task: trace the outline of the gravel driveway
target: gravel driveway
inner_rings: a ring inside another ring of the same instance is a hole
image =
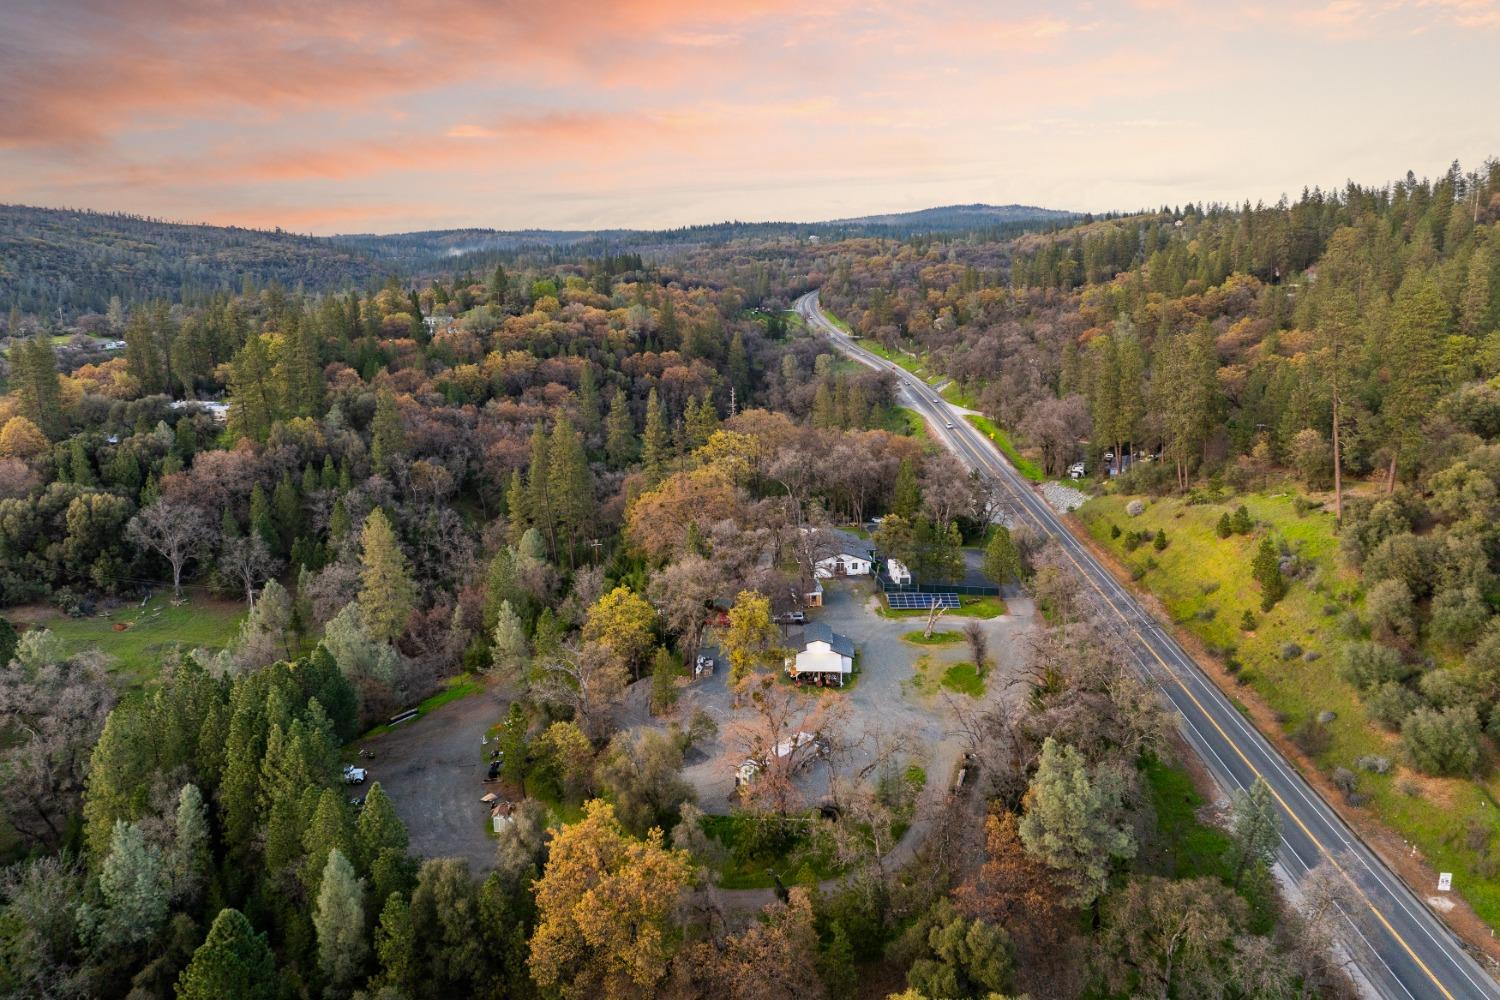
[[[370,770],[369,781],[379,781],[408,830],[412,854],[422,857],[456,857],[466,859],[474,873],[485,872],[494,866],[495,845],[487,833],[488,811],[479,800],[484,793],[481,737],[503,717],[506,706],[494,688],[488,687],[479,694],[454,701],[378,737],[360,742],[377,754],[373,760],[360,762]]]

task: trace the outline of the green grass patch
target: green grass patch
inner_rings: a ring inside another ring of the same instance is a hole
[[[962,595],[960,599],[960,609],[945,611],[944,618],[964,617],[990,619],[1006,613],[1006,606],[1002,598],[997,596]],[[930,611],[922,609],[893,610],[889,606],[883,593],[878,613],[887,618],[926,618]]]
[[[929,636],[924,634],[924,630],[913,630],[902,635],[902,639],[909,643],[926,646],[937,646],[961,643],[965,641],[964,636],[960,633],[952,631],[935,631]]]
[[[941,398],[950,403],[968,409],[978,409],[978,400],[973,394],[964,391],[957,380],[951,380],[940,392]]]
[[[941,683],[944,688],[976,698],[983,695],[985,688],[985,682],[973,663],[964,661],[949,666],[942,675]]]
[[[1370,796],[1369,808],[1389,827],[1417,846],[1429,866],[1454,873],[1454,887],[1487,923],[1500,926],[1500,884],[1487,851],[1469,847],[1469,828],[1487,829],[1500,841],[1500,773],[1493,768],[1480,780],[1421,778],[1401,770],[1384,776],[1357,770],[1355,760],[1366,755],[1401,760],[1395,738],[1368,722],[1356,690],[1338,675],[1339,650],[1349,641],[1338,628],[1342,614],[1363,604],[1360,576],[1341,562],[1330,512],[1312,511],[1298,517],[1292,495],[1247,494],[1218,503],[1193,504],[1174,498],[1148,500],[1145,512],[1136,518],[1124,514],[1129,495],[1096,496],[1076,513],[1093,538],[1141,576],[1138,584],[1156,596],[1173,619],[1223,658],[1231,657],[1241,665],[1238,678],[1284,719],[1283,730],[1292,734],[1327,709],[1337,716],[1326,728],[1329,747],[1313,758],[1325,773],[1338,766],[1356,772],[1359,792]],[[1266,530],[1312,564],[1316,587],[1303,580],[1293,581],[1286,597],[1268,613],[1261,614],[1259,589],[1249,575],[1255,550]],[[1243,503],[1259,526],[1253,533],[1220,539],[1214,530],[1220,516]],[[1136,530],[1155,534],[1160,529],[1168,534],[1168,548],[1158,553],[1149,543],[1127,553],[1124,535]],[[1254,633],[1239,628],[1247,609],[1256,617]],[[1319,654],[1314,661],[1291,653],[1292,646]],[[1121,528],[1121,538],[1111,538],[1111,527]]]
[[[485,689],[483,683],[472,674],[465,673],[457,675],[446,680],[442,688],[416,706],[417,716],[400,725],[408,725],[425,715],[449,703],[480,693]],[[359,738],[369,739],[391,731],[392,725],[383,723],[374,727]]]
[[[744,814],[703,816],[703,830],[725,849],[727,856],[718,873],[720,887],[727,889],[769,888],[776,883],[768,871],[776,871],[785,885],[812,885],[841,873],[829,844],[816,835],[819,819],[814,812],[782,819]]]
[[[1156,817],[1156,837],[1144,844],[1136,862],[1136,869],[1176,879],[1214,877],[1232,886],[1236,875],[1232,839],[1225,830],[1200,820],[1197,813],[1205,804],[1186,769],[1151,758],[1144,762],[1143,767]],[[1253,928],[1259,933],[1269,932],[1274,923],[1275,915],[1269,883],[1252,873],[1242,878],[1239,890],[1252,908]]]
[[[964,418],[973,426],[987,436],[1005,456],[1012,466],[1024,477],[1035,482],[1041,482],[1046,478],[1042,469],[1032,461],[1022,456],[1008,433],[1004,430],[995,426],[988,418],[978,415],[968,415]]]
[[[162,663],[171,653],[202,648],[214,652],[227,646],[236,635],[246,610],[240,602],[194,598],[176,607],[167,596],[157,596],[143,605],[132,603],[107,614],[73,618],[52,609],[36,615],[17,615],[15,620],[50,629],[70,654],[95,647],[115,660],[112,669],[133,684],[144,684],[155,679]],[[116,624],[125,624],[124,630],[116,631]]]

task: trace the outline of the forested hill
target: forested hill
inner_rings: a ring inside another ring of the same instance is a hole
[[[287,232],[173,223],[138,216],[20,206],[0,206],[0,311],[70,319],[87,312],[104,312],[114,296],[126,306],[155,299],[186,302],[205,299],[210,294],[279,282],[284,288],[323,291],[373,285],[391,274],[409,276],[470,269],[480,274],[523,253],[549,264],[574,257],[665,253],[744,240],[873,237],[904,239],[925,234],[978,233],[992,240],[1067,224],[1079,217],[1071,213],[1026,206],[965,205],[828,222],[725,222],[666,230],[501,230],[473,228],[379,235],[365,233],[316,238]]]
[[[0,309],[54,316],[59,308],[69,316],[90,311],[103,312],[114,295],[127,304],[155,298],[183,300],[221,291],[240,291],[247,281],[263,286],[275,280],[288,288],[328,289],[367,284],[389,269],[369,253],[320,238],[275,231],[171,223],[138,216],[8,205],[0,207]]]

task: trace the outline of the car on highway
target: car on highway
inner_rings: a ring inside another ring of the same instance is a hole
[[[954,423],[950,421],[945,423],[946,429],[954,429],[955,427]]]

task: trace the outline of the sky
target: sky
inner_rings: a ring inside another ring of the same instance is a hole
[[[1201,201],[1269,201],[1304,188],[1440,174],[1455,157],[1471,168],[1500,151],[1493,99],[1500,38],[1500,0],[1386,0],[1058,3],[801,0],[410,0],[3,0],[0,4],[0,202],[130,212],[177,221],[269,227],[321,234],[451,228],[657,228],[726,220],[818,220],[980,201],[1100,212]]]

